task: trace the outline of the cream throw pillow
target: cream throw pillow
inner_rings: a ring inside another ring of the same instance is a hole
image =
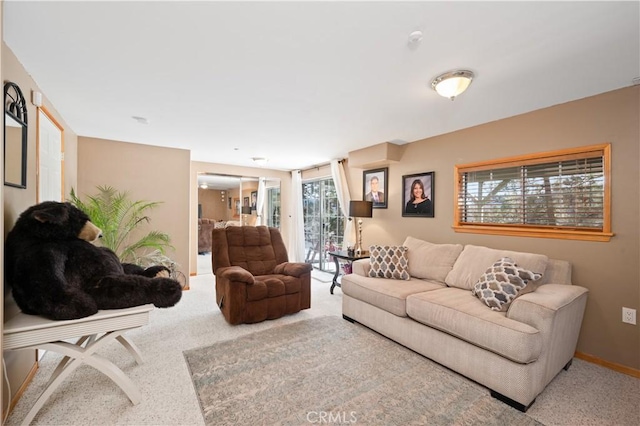
[[[462,244],[435,244],[408,236],[402,245],[409,249],[407,253],[409,265],[409,272],[412,277],[440,282],[444,284],[447,274],[451,271],[456,260],[464,248]]]
[[[408,269],[407,248],[402,246],[370,246],[370,260],[371,268],[369,272],[369,277],[382,278],[387,278],[401,280],[410,280]]]

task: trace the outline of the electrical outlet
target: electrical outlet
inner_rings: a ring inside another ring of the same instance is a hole
[[[636,325],[636,311],[635,309],[623,307],[622,310],[622,322],[634,325]]]

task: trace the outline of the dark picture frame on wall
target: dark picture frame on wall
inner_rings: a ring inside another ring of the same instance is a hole
[[[250,198],[248,197],[243,197],[243,206],[248,206],[246,207],[250,206]]]
[[[388,205],[387,201],[388,187],[388,168],[378,168],[380,169],[375,169],[363,171],[363,200],[373,202],[373,208],[387,209]]]
[[[251,210],[254,211],[257,209],[257,191],[252,191],[250,195],[251,196],[250,207],[251,205]]]
[[[434,217],[435,206],[434,191],[434,172],[424,172],[419,174],[404,175],[402,178],[402,192],[403,196],[402,213],[402,217]]]
[[[230,197],[228,197],[228,209],[231,210],[232,208],[232,198]]]

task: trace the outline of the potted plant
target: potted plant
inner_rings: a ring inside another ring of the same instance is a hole
[[[87,196],[86,201],[80,200],[72,187],[69,201],[75,206],[87,214],[93,223],[102,230],[101,245],[110,249],[116,254],[122,263],[133,263],[145,267],[161,264],[169,269],[173,278],[184,277],[177,269],[177,264],[165,255],[166,248],[173,248],[168,234],[154,230],[150,231],[146,234],[136,233],[136,239],[132,241],[132,232],[138,229],[142,224],[151,222],[147,212],[158,206],[162,202],[141,201],[131,200],[127,191],[118,191],[110,186],[97,186],[98,194]],[[186,283],[184,278],[181,282],[184,288]]]

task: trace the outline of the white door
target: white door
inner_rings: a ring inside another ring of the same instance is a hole
[[[42,108],[38,108],[38,202],[49,201],[64,201],[63,186],[63,140],[62,129],[54,119]]]

